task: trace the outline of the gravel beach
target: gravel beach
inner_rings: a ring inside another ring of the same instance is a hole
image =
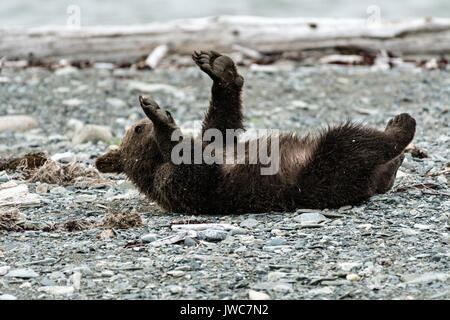
[[[0,171],[0,184],[12,180],[40,196],[40,204],[17,207],[29,231],[0,231],[0,299],[450,299],[450,175],[438,174],[450,165],[450,70],[428,70],[405,66],[384,71],[369,67],[320,65],[309,66],[281,60],[272,65],[239,69],[245,80],[243,100],[247,128],[266,128],[295,131],[302,135],[351,118],[382,130],[390,118],[399,113],[408,112],[417,120],[417,129],[413,144],[428,151],[428,158],[416,158],[407,153],[392,190],[358,206],[322,211],[301,209],[296,212],[214,216],[166,213],[140,195],[123,175],[102,175],[109,182],[90,186],[82,181],[62,186],[28,181],[21,172]],[[32,118],[19,121],[17,132],[0,132],[0,157],[18,157],[30,152],[44,151],[57,162],[65,163],[75,160],[87,167],[92,167],[94,159],[119,143],[127,127],[144,116],[138,102],[138,94],[150,94],[162,107],[166,108],[186,131],[202,120],[208,104],[211,80],[194,66],[147,71],[135,71],[128,69],[109,69],[107,64],[83,70],[67,67],[52,72],[41,68],[5,69],[0,72],[0,116],[24,114]],[[143,226],[127,229],[95,227],[79,231],[50,230],[52,225],[72,220],[101,222],[108,213],[114,214],[140,213]],[[179,234],[170,224],[190,221],[223,224],[192,234],[188,232],[177,243],[165,243],[158,240]]]

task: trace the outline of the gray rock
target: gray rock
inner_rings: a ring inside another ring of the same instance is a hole
[[[39,276],[40,275],[33,270],[28,268],[20,268],[18,269],[14,269],[9,271],[5,276],[6,277],[23,278],[25,279],[30,278],[34,278]]]
[[[195,246],[197,245],[197,241],[194,239],[190,237],[186,237],[184,240],[184,245],[189,246]]]
[[[248,233],[248,231],[242,228],[236,228],[231,230],[230,229],[229,233],[231,236],[236,235],[244,235]]]
[[[246,219],[240,223],[240,226],[246,228],[252,228],[256,227],[259,223],[256,219],[251,218],[247,218],[249,219]]]
[[[202,240],[211,241],[221,241],[225,239],[228,234],[228,232],[223,230],[215,229],[206,229],[208,230],[200,231],[197,234],[198,239]]]
[[[141,241],[148,243],[155,241],[157,239],[157,235],[153,233],[148,233],[150,234],[146,234],[141,237]]]
[[[28,220],[23,222],[23,227],[28,230],[42,230],[50,225],[43,221],[30,221]]]
[[[170,292],[170,293],[175,294],[182,292],[183,288],[181,286],[177,285],[170,285],[165,288]]]
[[[41,286],[55,286],[56,284],[56,282],[46,277],[44,277],[40,282]]]
[[[0,296],[0,300],[17,300],[17,297],[13,295],[9,294],[3,294],[1,295]]]
[[[411,276],[412,279],[406,281],[410,284],[421,283],[429,283],[435,281],[439,281],[443,282],[450,278],[450,274],[448,273],[430,272],[429,272],[419,275],[415,275]]]
[[[67,192],[66,188],[65,188],[61,186],[57,186],[50,189],[50,193],[53,194],[57,194],[62,195],[67,193]]]
[[[327,220],[325,216],[320,213],[314,212],[310,212],[308,213],[304,213],[299,216],[295,216],[293,220],[301,224],[301,225],[318,224]]]
[[[266,245],[269,246],[277,246],[284,245],[285,241],[281,238],[277,237],[273,237],[275,238],[272,238],[266,242]]]
[[[351,271],[352,270],[357,269],[362,267],[362,262],[358,261],[353,261],[349,262],[346,262],[338,263],[338,266],[342,271],[347,272]]]

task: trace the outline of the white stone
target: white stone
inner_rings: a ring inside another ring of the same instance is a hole
[[[74,287],[72,286],[46,286],[38,288],[38,291],[44,292],[48,294],[57,295],[61,295],[70,294],[74,292]]]
[[[358,261],[353,261],[355,262],[347,262],[339,263],[338,266],[342,271],[348,272],[355,268],[358,268],[362,266],[362,263]]]
[[[361,277],[359,275],[355,274],[348,274],[346,277],[347,280],[356,282],[361,280]]]
[[[56,70],[55,70],[54,74],[59,76],[72,74],[78,71],[75,67],[69,66],[65,66],[67,67],[60,68]]]
[[[127,106],[127,104],[122,100],[118,98],[108,98],[107,97],[106,102],[113,107],[118,108],[123,108]]]
[[[128,90],[144,94],[148,93],[159,92],[169,94],[171,94],[176,97],[180,98],[184,98],[184,93],[176,88],[172,86],[166,84],[150,83],[142,82],[133,80],[128,82]]]
[[[66,152],[62,153],[58,153],[51,156],[51,160],[58,162],[67,163],[68,163],[75,159],[75,155],[71,152]]]
[[[96,125],[89,124],[84,126],[79,130],[77,130],[73,136],[72,141],[73,145],[78,145],[89,141],[94,142],[99,141],[110,142],[113,138],[113,134],[111,128],[106,126]]]
[[[172,271],[168,271],[167,274],[172,276],[175,277],[180,277],[184,275],[185,273],[184,271],[178,270],[174,270]]]
[[[76,98],[70,98],[72,99],[63,100],[62,103],[63,104],[66,106],[71,107],[75,107],[80,105],[84,103],[84,101]]]
[[[29,116],[25,115],[9,115],[5,116],[0,116],[0,132],[25,132],[38,127],[37,121],[33,118]]]
[[[40,194],[44,194],[48,192],[49,188],[49,185],[46,183],[42,183],[36,187],[36,192]]]
[[[304,213],[299,216],[294,217],[294,221],[298,222],[302,225],[318,224],[322,222],[327,221],[327,218],[323,215],[319,213],[315,212],[311,212],[307,213]]]
[[[70,278],[73,286],[76,291],[80,290],[81,284],[81,273],[79,272],[74,272],[72,276]]]
[[[27,269],[21,268],[19,269],[14,269],[8,272],[5,276],[6,277],[25,278],[34,278],[40,276],[34,270],[30,269]]]
[[[6,274],[7,274],[11,267],[9,266],[4,266],[0,267],[0,276],[2,276]]]
[[[309,291],[310,294],[313,295],[328,295],[333,293],[333,289],[330,287],[324,287],[322,288],[316,288]]]
[[[65,187],[59,186],[52,188],[50,191],[51,194],[64,194],[68,191],[64,188]]]
[[[252,300],[270,300],[270,296],[265,293],[256,291],[249,289],[249,299]]]
[[[448,279],[450,278],[450,274],[446,273],[428,272],[413,278],[413,279],[407,282],[411,284],[416,283],[427,283],[435,281],[440,281],[444,282]]]

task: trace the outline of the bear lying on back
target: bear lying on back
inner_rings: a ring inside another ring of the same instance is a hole
[[[178,212],[214,214],[249,213],[280,211],[291,211],[297,208],[333,208],[360,203],[375,194],[387,192],[393,185],[397,170],[403,161],[405,148],[414,138],[416,121],[408,114],[400,114],[389,121],[384,132],[348,122],[338,126],[330,128],[316,137],[299,138],[291,134],[261,138],[240,143],[237,139],[224,142],[221,150],[215,150],[211,153],[216,159],[237,158],[237,150],[244,150],[243,163],[230,164],[226,161],[210,163],[193,161],[193,155],[182,154],[191,162],[174,163],[172,150],[182,143],[189,146],[200,146],[201,151],[206,151],[208,144],[180,134],[178,127],[170,113],[161,109],[156,102],[147,97],[139,96],[140,104],[148,118],[133,125],[127,132],[119,147],[96,159],[95,165],[102,172],[125,173],[142,193],[168,211]],[[194,61],[213,81],[210,105],[202,124],[202,137],[210,132],[222,134],[225,138],[227,129],[243,129],[241,95],[244,79],[237,71],[235,64],[230,58],[213,51],[207,52],[193,53]],[[265,141],[273,159],[278,159],[277,171],[272,174],[262,174],[262,170],[268,165],[257,159],[256,164],[252,152],[252,142],[257,144]],[[172,138],[177,131],[177,140]],[[276,142],[278,148],[272,148]],[[233,148],[227,150],[231,143]]]

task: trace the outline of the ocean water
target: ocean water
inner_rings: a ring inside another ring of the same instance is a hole
[[[371,0],[317,0],[313,1],[299,0],[183,0],[0,0],[0,27],[5,27],[57,25],[66,25],[76,11],[78,21],[83,25],[105,25],[136,24],[175,19],[220,15],[250,15],[274,17],[325,17],[348,18],[365,18],[377,11],[382,18],[439,17],[450,18],[450,0],[411,0],[401,1],[383,0],[379,1]]]

